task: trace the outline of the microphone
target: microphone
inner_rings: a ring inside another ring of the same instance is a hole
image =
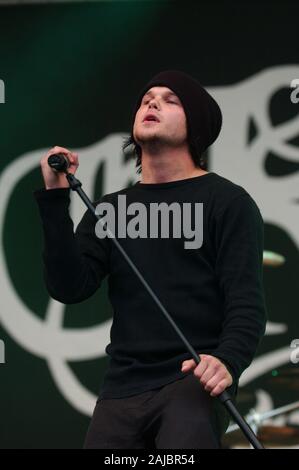
[[[70,165],[70,163],[67,156],[62,153],[55,153],[57,154],[52,154],[48,159],[48,164],[54,171],[59,172],[66,172]]]

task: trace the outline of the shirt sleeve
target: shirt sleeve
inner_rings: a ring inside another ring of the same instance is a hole
[[[234,198],[216,218],[215,231],[216,257],[216,275],[224,305],[222,330],[217,348],[212,354],[227,364],[228,368],[234,379],[238,379],[242,373],[251,363],[256,353],[259,344],[265,332],[267,316],[264,297],[263,284],[263,250],[264,230],[263,219],[256,204],[249,194],[245,193]]]
[[[34,191],[33,195],[37,202],[42,223],[44,244],[43,252],[44,280],[50,296],[62,303],[69,304],[78,303],[90,297],[100,286],[102,281],[109,271],[110,248],[108,239],[99,239],[95,233],[96,218],[88,209],[84,214],[75,232],[73,222],[69,214],[70,196],[70,188],[58,188],[49,190],[41,189]]]

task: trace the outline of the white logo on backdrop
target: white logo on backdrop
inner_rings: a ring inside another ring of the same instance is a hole
[[[288,87],[292,78],[299,76],[299,66],[283,66],[269,69],[232,86],[209,89],[218,101],[223,111],[224,119],[223,128],[219,138],[211,149],[212,170],[245,187],[258,203],[265,221],[282,227],[298,246],[299,232],[298,208],[295,202],[298,197],[299,180],[297,174],[278,178],[271,178],[264,172],[263,159],[267,151],[271,150],[291,161],[299,162],[299,150],[286,142],[296,136],[299,128],[299,116],[283,124],[272,127],[269,119],[268,108],[269,101],[275,92],[282,88]],[[63,328],[64,305],[50,298],[45,320],[38,318],[23,302],[19,297],[10,278],[3,249],[3,231],[0,246],[0,294],[1,300],[0,317],[4,327],[14,340],[31,353],[46,360],[56,383],[63,396],[76,410],[91,416],[97,397],[84,387],[68,366],[68,361],[84,361],[104,356],[106,344],[108,343],[111,320],[104,322],[100,325],[78,330]],[[84,149],[72,149],[80,153],[80,166],[78,175],[87,194],[93,194],[96,173],[101,163],[105,162],[104,193],[116,191],[124,187],[130,179],[138,180],[133,160],[123,164],[121,147],[125,134],[111,134],[99,143]],[[8,204],[13,190],[23,177],[39,165],[40,158],[49,149],[41,149],[21,156],[5,168],[0,177],[0,221],[3,228]],[[288,363],[290,359],[290,349],[287,345],[279,350],[258,357],[243,375],[240,384],[244,385],[275,367]],[[76,226],[83,214],[82,202],[77,195],[72,194],[71,215]],[[254,118],[258,131],[257,135],[250,145],[246,142],[249,117]],[[275,324],[271,324],[267,334],[283,333],[288,326],[282,325],[275,329]],[[265,411],[264,400],[258,401],[257,412]]]

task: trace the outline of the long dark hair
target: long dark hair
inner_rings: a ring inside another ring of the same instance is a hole
[[[125,137],[122,147],[123,152],[128,154],[128,158],[135,158],[136,160],[135,166],[137,174],[140,174],[142,169],[142,150],[140,146],[136,142],[132,134],[130,134],[129,137]],[[189,151],[191,155],[193,161],[196,167],[206,170],[207,161],[206,160],[205,153],[200,153],[197,148],[193,141],[188,141]],[[128,153],[127,149],[131,146],[131,149]]]

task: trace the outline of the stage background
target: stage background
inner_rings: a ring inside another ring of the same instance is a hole
[[[38,161],[51,146],[60,145],[80,152],[79,178],[92,199],[124,187],[139,179],[129,154],[122,154],[121,145],[129,130],[132,107],[138,92],[147,80],[159,71],[172,68],[182,70],[196,77],[218,100],[223,110],[224,124],[221,136],[208,153],[208,168],[245,187],[258,203],[265,221],[265,248],[283,255],[287,261],[278,268],[265,267],[264,281],[269,318],[268,329],[255,361],[243,377],[239,406],[244,414],[254,407],[261,412],[294,402],[298,395],[298,365],[290,363],[291,341],[299,337],[298,325],[299,161],[299,104],[291,101],[291,81],[299,76],[297,33],[298,29],[299,5],[292,2],[170,2],[127,2],[123,1],[12,6],[0,6],[0,76],[5,86],[5,103],[0,103],[0,215],[1,219],[0,264],[0,337],[5,343],[5,364],[0,364],[0,448],[81,448],[107,361],[104,350],[108,343],[112,312],[107,296],[107,282],[92,298],[78,305],[65,306],[49,298],[42,279],[42,232],[36,204],[31,192],[43,186]],[[72,214],[76,224],[86,209],[77,197],[72,197]],[[299,426],[299,415],[297,411],[289,416],[289,422]],[[281,417],[272,423],[284,424],[287,418]]]

